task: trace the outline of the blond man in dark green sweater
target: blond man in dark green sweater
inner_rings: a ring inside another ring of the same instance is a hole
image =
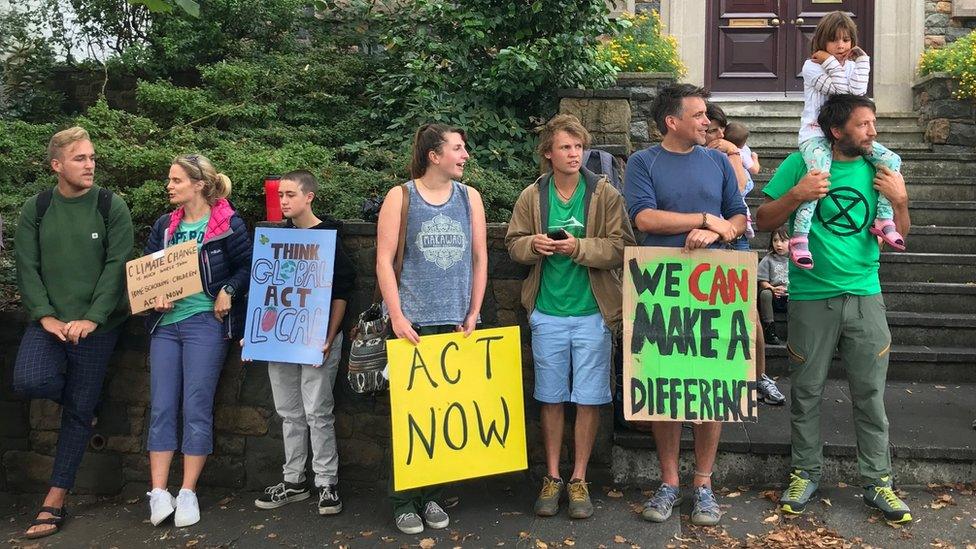
[[[14,388],[28,398],[47,398],[62,405],[61,429],[48,493],[38,514],[25,534],[28,538],[44,537],[58,532],[65,518],[64,505],[92,431],[92,422],[108,363],[127,313],[124,274],[124,266],[133,248],[133,229],[129,211],[123,199],[94,185],[95,151],[86,130],[76,126],[53,135],[48,147],[49,162],[57,177],[57,186],[28,199],[21,211],[15,242],[18,285],[30,321],[19,346],[14,372]]]

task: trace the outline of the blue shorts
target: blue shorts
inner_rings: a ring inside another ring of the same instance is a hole
[[[553,404],[567,402],[585,405],[603,405],[611,402],[611,334],[600,313],[581,317],[562,317],[547,315],[535,309],[529,319],[531,329],[535,379],[534,398],[540,402]]]

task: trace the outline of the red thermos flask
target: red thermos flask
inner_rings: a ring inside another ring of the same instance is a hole
[[[278,222],[282,220],[282,214],[278,195],[279,189],[280,176],[275,175],[265,176],[264,184],[266,203],[266,220],[270,222]]]

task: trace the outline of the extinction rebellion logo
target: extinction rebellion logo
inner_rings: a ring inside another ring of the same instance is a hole
[[[832,190],[818,202],[816,213],[817,218],[827,230],[838,236],[850,236],[860,233],[868,223],[870,210],[866,199],[863,194],[851,187],[839,187]]]
[[[466,249],[466,239],[460,223],[442,214],[438,214],[429,221],[423,222],[421,229],[417,234],[416,243],[418,247],[423,253],[426,260],[435,264],[443,270],[447,270],[461,260]]]

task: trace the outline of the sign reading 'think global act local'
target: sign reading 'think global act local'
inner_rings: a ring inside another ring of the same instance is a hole
[[[331,303],[336,241],[336,231],[286,228],[257,228],[255,233],[242,358],[246,359],[308,364],[321,364],[323,357],[322,349],[326,340]]]
[[[755,362],[756,302],[756,257],[755,253],[714,250],[684,251],[678,248],[628,247],[625,253],[623,295],[624,335],[624,408],[626,420],[715,421],[757,421]]]

